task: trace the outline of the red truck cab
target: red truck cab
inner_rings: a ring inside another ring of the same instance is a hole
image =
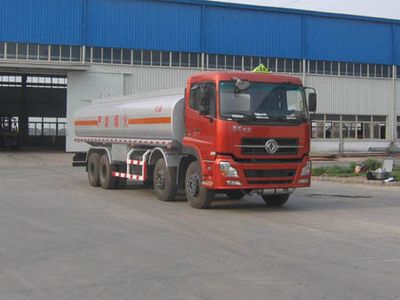
[[[310,186],[311,168],[309,155],[310,149],[310,137],[309,108],[315,111],[316,99],[315,92],[311,94],[308,108],[305,90],[300,79],[296,77],[253,72],[225,72],[208,72],[196,74],[189,78],[185,94],[185,135],[183,139],[184,146],[195,151],[201,167],[201,188],[207,191],[223,191],[239,198],[241,193],[257,191],[263,195],[264,200],[270,201],[272,205],[282,205],[287,199],[294,188]],[[202,191],[193,190],[193,195],[201,196]]]

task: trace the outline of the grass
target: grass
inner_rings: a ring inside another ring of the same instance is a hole
[[[396,166],[398,167],[395,167],[391,175],[395,178],[396,181],[400,181],[400,166]]]
[[[348,177],[365,176],[366,172],[355,174],[354,170],[357,164],[354,162],[347,166],[344,167],[335,165],[332,166],[320,167],[312,169],[312,176],[320,176],[324,175],[338,177]],[[365,166],[365,170],[375,170],[382,167],[382,162],[378,161],[379,160],[369,158],[361,163],[362,166]],[[396,181],[400,181],[400,166],[395,166],[391,175]]]
[[[313,169],[312,171],[312,175],[315,176],[320,176],[324,175],[342,177],[348,177],[357,176],[360,174],[355,174],[354,171],[354,167],[351,166],[343,167],[335,165],[333,166],[321,167]]]

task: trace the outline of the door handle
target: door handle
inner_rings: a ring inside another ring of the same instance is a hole
[[[196,128],[195,127],[194,132],[200,132],[200,128]]]

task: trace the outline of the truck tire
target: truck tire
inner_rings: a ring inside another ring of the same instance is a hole
[[[228,190],[230,191],[226,191],[225,193],[228,197],[229,199],[236,200],[242,199],[245,195],[245,193],[240,190]]]
[[[153,180],[154,186],[154,190],[159,200],[164,201],[173,201],[177,193],[176,176],[176,168],[168,168],[164,159],[160,158],[156,163],[154,169]]]
[[[91,152],[89,155],[87,162],[87,168],[88,178],[90,185],[96,187],[100,186],[99,175],[99,167],[101,155],[100,154],[95,152]]]
[[[262,195],[262,197],[264,201],[267,206],[275,207],[279,207],[283,205],[288,201],[290,194],[283,194],[279,195]]]
[[[212,190],[206,188],[201,185],[202,179],[202,174],[200,165],[198,161],[193,161],[189,166],[186,172],[185,181],[185,190],[188,201],[191,207],[200,209],[204,209],[209,208],[212,202],[214,194]]]
[[[117,184],[117,178],[113,176],[112,177],[113,168],[115,172],[115,169],[116,165],[112,165],[109,163],[108,156],[107,154],[103,154],[100,159],[99,168],[99,176],[100,186],[105,189],[115,189]]]

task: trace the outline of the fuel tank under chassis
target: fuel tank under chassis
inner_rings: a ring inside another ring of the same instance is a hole
[[[169,95],[163,96],[138,98],[137,96],[126,96],[117,98],[101,99],[93,101],[93,103],[80,108],[76,111],[74,121],[76,137],[97,137],[120,138],[167,140],[173,140],[181,143],[184,132],[184,101],[182,95]]]

